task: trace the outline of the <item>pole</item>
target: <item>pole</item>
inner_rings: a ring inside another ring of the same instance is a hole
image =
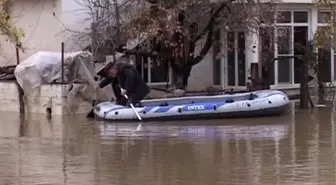
[[[91,23],[91,52],[93,57],[93,61],[96,62],[97,60],[97,50],[98,46],[97,41],[97,32],[96,28],[97,24],[98,23],[95,22]]]
[[[115,20],[116,18],[116,36],[115,34],[116,40],[116,46],[114,46],[114,50],[113,59],[115,63],[116,61],[116,55],[115,57],[116,51],[116,47],[119,47],[120,45],[120,20],[119,22],[120,17],[118,4],[117,0],[114,0],[115,16],[116,14]]]
[[[23,90],[17,81],[16,79],[16,84],[18,89],[19,103],[19,110],[20,114],[24,114],[25,112],[24,102],[23,98],[24,94]],[[19,51],[19,47],[17,45],[16,47],[16,53],[17,65],[21,64],[20,63]]]
[[[116,17],[116,38],[117,46],[121,45],[120,44],[120,23],[119,21],[120,17],[118,4],[117,0],[114,0],[115,11]]]
[[[61,81],[63,85],[64,83],[64,42],[62,42],[61,45],[61,73],[62,81]]]

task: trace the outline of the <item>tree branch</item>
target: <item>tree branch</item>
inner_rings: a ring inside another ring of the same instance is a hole
[[[215,25],[216,21],[216,19],[221,11],[225,8],[227,8],[230,14],[231,13],[232,13],[231,9],[229,8],[228,3],[233,1],[235,0],[230,0],[229,2],[225,2],[221,4],[211,16],[210,20],[209,20],[207,25],[198,36],[195,37],[193,42],[195,43],[196,42],[204,36],[207,32],[208,31],[213,29]]]
[[[204,46],[201,51],[200,50],[199,56],[195,57],[194,59],[190,61],[192,65],[194,65],[198,63],[203,60],[203,59],[209,51],[212,46],[213,40],[213,30],[209,30],[208,33],[205,45]]]

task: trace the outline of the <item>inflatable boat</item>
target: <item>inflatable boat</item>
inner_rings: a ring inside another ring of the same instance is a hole
[[[140,102],[141,106],[135,108],[135,109],[144,121],[155,120],[179,120],[204,119],[231,117],[241,117],[262,116],[282,114],[286,111],[289,103],[289,98],[285,93],[275,90],[262,90],[252,92],[222,95],[208,96],[198,96],[175,98],[144,100]],[[115,121],[130,121],[137,120],[137,116],[132,108],[130,107],[118,105],[115,102],[108,101],[98,104],[94,109],[94,114],[100,119]]]

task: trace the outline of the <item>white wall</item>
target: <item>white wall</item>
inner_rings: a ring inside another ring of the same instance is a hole
[[[61,11],[58,16],[69,31],[67,31],[64,40],[67,46],[68,51],[69,50],[73,50],[85,48],[89,43],[90,41],[90,34],[89,36],[91,25],[92,19],[92,16],[88,7],[89,6],[85,6],[85,1],[88,1],[86,0],[59,0],[57,1],[61,1]],[[69,37],[71,38],[69,39],[65,39]]]
[[[193,66],[190,77],[189,76],[188,86],[188,90],[204,90],[208,87],[213,85],[213,70],[212,53],[212,49],[210,49],[208,53],[201,62]]]
[[[66,28],[75,25],[81,29],[76,29],[77,32],[85,28],[83,24],[79,24],[81,17],[84,17],[83,8],[73,0],[19,0],[10,2],[10,14],[15,24],[25,32],[25,37],[22,41],[26,52],[20,52],[20,59],[23,60],[37,51],[43,50],[48,51],[61,51],[61,42],[65,42],[65,47],[66,51],[77,51],[80,47],[76,46],[72,41],[68,39],[70,35],[69,32],[64,32]],[[15,47],[3,38],[2,39],[2,53],[3,57],[0,58],[0,66],[8,65],[16,63]]]
[[[51,12],[58,11],[59,7],[51,1],[27,0],[24,1],[16,1],[10,3],[10,14],[14,22],[18,27],[23,29],[26,35],[23,41],[23,45],[26,49],[26,53],[20,53],[21,58],[25,58],[30,55],[36,51],[41,49],[48,50],[56,50],[60,48],[60,44],[57,48],[55,44],[48,44],[50,43],[61,43],[61,39],[54,36],[60,31],[59,26],[60,24],[55,21]],[[3,51],[4,58],[1,58],[1,64],[3,65],[12,64],[16,62],[15,53],[15,47],[11,43],[7,42],[5,44],[2,39],[3,47]]]

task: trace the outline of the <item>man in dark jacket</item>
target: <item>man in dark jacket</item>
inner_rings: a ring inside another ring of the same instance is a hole
[[[111,83],[114,94],[117,100],[117,103],[121,105],[125,105],[129,106],[131,102],[135,106],[150,93],[150,89],[139,73],[136,68],[129,64],[125,63],[110,63],[106,65],[104,70],[105,78],[100,82],[99,87],[102,88]],[[126,96],[127,94],[128,100],[124,101]]]

